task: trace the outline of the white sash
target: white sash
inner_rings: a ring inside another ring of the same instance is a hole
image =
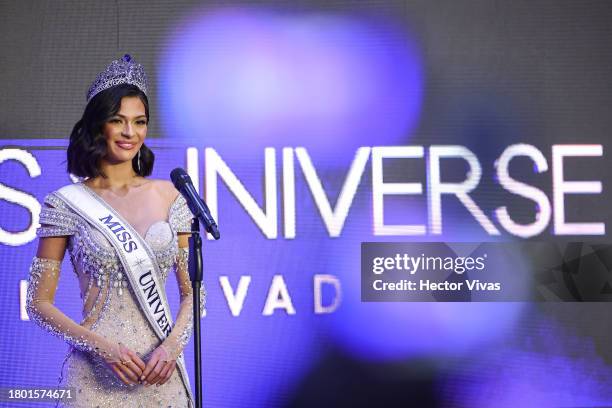
[[[158,263],[151,249],[144,239],[116,211],[94,192],[82,184],[73,184],[61,188],[55,193],[75,211],[105,236],[115,249],[138,300],[141,309],[161,342],[168,336],[172,328],[172,318],[166,297],[165,289],[160,285],[160,272]],[[193,399],[182,353],[177,359],[177,367],[192,404]]]

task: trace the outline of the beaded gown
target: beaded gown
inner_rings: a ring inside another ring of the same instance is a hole
[[[78,325],[53,306],[55,285],[48,286],[59,278],[59,262],[35,257],[32,265],[26,307],[31,319],[50,332],[66,340],[71,346],[62,369],[60,385],[64,387],[74,387],[76,398],[72,401],[62,401],[60,406],[85,407],[188,407],[190,403],[186,387],[177,368],[167,382],[161,386],[127,385],[120,380],[102,358],[99,343],[120,342],[137,353],[146,362],[151,352],[161,344],[142,311],[115,250],[105,237],[56,195],[52,193],[45,198],[45,204],[40,217],[41,226],[36,233],[41,237],[68,236],[68,250],[73,267],[78,279],[83,303],[83,319]],[[169,336],[162,343],[174,358],[179,355],[191,336],[192,324],[192,291],[187,270],[188,249],[178,248],[178,233],[190,231],[192,215],[183,197],[179,195],[171,205],[167,220],[156,222],[150,226],[143,238],[149,244],[160,266],[162,289],[170,272],[175,270],[181,296],[181,304],[178,317]]]

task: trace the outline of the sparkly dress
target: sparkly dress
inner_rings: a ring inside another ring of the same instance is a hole
[[[76,398],[72,401],[61,401],[60,406],[85,407],[189,407],[190,403],[187,391],[177,367],[169,381],[160,386],[126,385],[116,375],[103,359],[105,345],[120,342],[138,354],[146,364],[152,351],[161,344],[142,311],[115,250],[102,234],[89,224],[54,193],[46,197],[40,220],[41,226],[36,233],[41,237],[68,236],[68,251],[79,282],[83,306],[83,319],[79,324],[68,318],[52,304],[59,274],[59,262],[35,257],[31,269],[26,307],[31,319],[50,332],[66,340],[71,346],[63,366],[60,381],[62,387],[74,387]],[[161,283],[163,288],[170,272],[175,271],[181,295],[181,304],[177,319],[169,336],[162,343],[174,358],[179,355],[192,334],[192,294],[187,269],[188,249],[178,248],[178,232],[189,232],[192,215],[183,197],[179,195],[171,205],[167,220],[154,223],[143,236],[156,256],[162,275]]]

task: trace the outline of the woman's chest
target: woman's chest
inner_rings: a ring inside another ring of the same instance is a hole
[[[146,237],[151,231],[152,227],[165,221],[167,226],[169,210],[169,206],[164,204],[164,200],[160,196],[149,191],[144,191],[140,192],[134,192],[124,196],[118,196],[111,194],[100,194],[106,204],[109,206],[142,237]],[[161,232],[158,227],[157,232]]]
[[[104,280],[109,277],[124,277],[121,261],[114,247],[101,232],[87,224],[82,224],[77,227],[76,233],[70,237],[68,248],[77,274],[84,274],[94,276],[98,279]],[[177,235],[166,221],[158,221],[149,226],[143,237],[138,238],[144,240],[158,264],[163,278],[167,277],[169,271],[175,263],[178,250],[178,244]]]

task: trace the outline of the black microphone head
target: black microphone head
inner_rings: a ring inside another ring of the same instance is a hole
[[[206,231],[208,232],[212,235],[215,240],[219,240],[220,238],[220,234],[217,228],[215,227],[216,228],[212,228],[211,231]]]
[[[171,171],[170,176],[172,182],[177,190],[181,190],[185,185],[187,183],[191,183],[191,180],[189,176],[184,169],[180,168],[175,168],[175,169]]]

